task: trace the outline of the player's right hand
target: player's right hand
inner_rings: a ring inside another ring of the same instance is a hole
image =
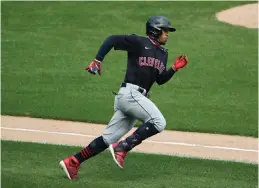
[[[188,60],[187,56],[183,55],[185,56],[182,55],[179,55],[175,61],[172,67],[174,71],[178,71],[177,70],[186,66],[188,62]]]
[[[88,65],[85,69],[90,73],[95,75],[97,72],[100,76],[101,74],[101,61],[99,61],[96,59],[95,59],[89,64],[91,65]]]

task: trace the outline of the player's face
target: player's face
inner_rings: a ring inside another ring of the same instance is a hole
[[[158,38],[161,43],[166,43],[168,39],[168,33],[169,33],[168,29],[162,29],[162,33]]]

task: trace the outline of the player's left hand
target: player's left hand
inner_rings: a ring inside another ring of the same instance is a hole
[[[99,61],[96,59],[94,59],[91,63],[90,65],[89,65],[85,68],[89,73],[94,74],[94,75],[98,73],[100,76],[101,74],[101,61]]]
[[[177,70],[186,66],[188,62],[188,59],[186,55],[179,55],[175,61],[172,67],[174,71],[178,71]]]

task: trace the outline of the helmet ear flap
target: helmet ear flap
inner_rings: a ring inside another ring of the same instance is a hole
[[[154,37],[158,37],[162,34],[162,30],[159,30],[155,29],[153,35]]]
[[[146,32],[147,35],[150,35],[156,38],[162,34],[162,29],[160,28],[152,27],[151,25],[147,25]]]

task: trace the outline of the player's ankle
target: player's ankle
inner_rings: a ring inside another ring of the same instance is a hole
[[[87,147],[86,147],[78,153],[73,156],[81,163],[104,151],[104,150],[108,148],[107,144],[104,141],[102,136],[95,138]]]

